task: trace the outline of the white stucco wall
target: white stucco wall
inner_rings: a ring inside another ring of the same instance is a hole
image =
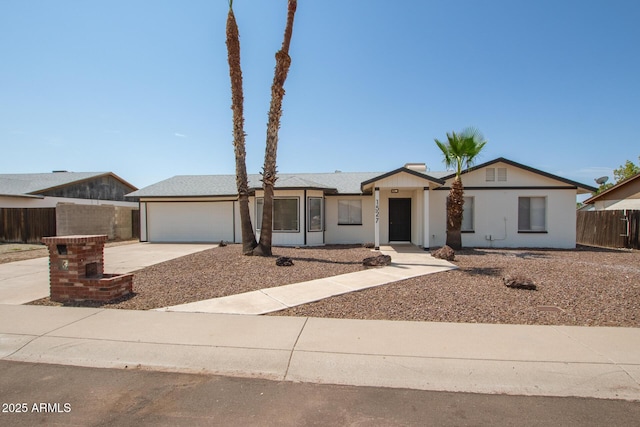
[[[327,244],[350,244],[373,243],[374,237],[374,195],[369,195],[361,196],[357,195],[351,196],[346,195],[344,196],[327,196],[325,199],[325,228],[326,226],[325,240]],[[338,200],[362,200],[362,225],[338,225]]]
[[[574,248],[576,236],[575,190],[544,190],[516,189],[514,190],[465,190],[465,196],[474,198],[474,233],[462,233],[462,242],[464,247],[539,247]],[[546,197],[546,233],[518,233],[518,197]],[[431,232],[431,246],[437,247],[446,244],[446,213],[445,206],[447,191],[433,191],[432,196],[430,228]]]
[[[593,203],[593,210],[622,210],[626,209],[631,210],[640,210],[640,199],[626,199],[622,200],[607,200],[597,201]]]
[[[486,167],[461,175],[466,197],[474,197],[474,233],[462,233],[462,242],[464,247],[541,247],[574,248],[576,236],[576,189],[570,189],[568,184],[513,166],[498,162],[488,168],[496,168],[507,168],[507,181],[486,181]],[[518,197],[546,197],[546,233],[526,233],[518,232]],[[446,244],[446,200],[449,190],[436,190],[430,192],[430,247],[438,247]],[[452,178],[444,186],[451,186]],[[536,189],[531,187],[545,187]]]
[[[148,242],[147,223],[147,202],[139,202],[140,224],[140,242]]]
[[[554,179],[517,167],[501,162],[497,162],[487,167],[471,171],[472,172],[462,174],[462,182],[465,187],[493,187],[516,186],[520,187],[539,186],[566,186],[568,185]],[[506,168],[507,172],[507,181],[497,181],[497,168]],[[493,181],[486,181],[486,169],[496,169],[496,179]],[[451,183],[453,179],[448,179],[447,186]]]

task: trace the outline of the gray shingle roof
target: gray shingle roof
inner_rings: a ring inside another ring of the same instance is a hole
[[[194,197],[217,196],[237,196],[237,189],[234,175],[178,175],[128,194],[127,197]],[[276,183],[276,189],[294,188],[319,189],[340,194],[361,194],[361,183],[385,174],[382,172],[336,172],[334,173],[309,173],[279,174]],[[249,188],[258,189],[262,188],[261,175],[252,173],[249,177]],[[448,172],[428,172],[426,176],[438,178]]]
[[[453,176],[451,171],[431,171],[423,172],[404,167],[388,172],[348,172],[279,174],[276,183],[276,189],[322,189],[328,193],[347,194],[361,194],[363,190],[362,186],[400,172],[406,172],[437,184],[444,184],[446,180]],[[129,194],[125,197],[139,198],[144,197],[194,197],[217,196],[237,196],[237,189],[234,175],[183,175],[167,179]],[[571,184],[591,191],[591,187],[549,174],[503,158],[499,158],[489,162],[467,169],[463,173],[469,172],[497,162],[504,162],[517,167]],[[250,189],[260,189],[262,185],[259,174],[253,174],[248,176]]]
[[[35,195],[49,189],[70,184],[76,182],[81,181],[108,174],[108,172],[57,172],[53,173],[14,174],[0,174],[0,195],[29,197]]]

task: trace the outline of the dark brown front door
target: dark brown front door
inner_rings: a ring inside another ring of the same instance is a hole
[[[411,198],[389,198],[389,241],[411,241]]]

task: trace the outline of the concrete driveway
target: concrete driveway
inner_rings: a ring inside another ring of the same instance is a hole
[[[0,264],[0,304],[24,304],[28,302],[49,296],[49,261],[48,257],[3,264]],[[104,249],[105,264],[104,269],[105,273],[129,273],[151,265],[212,248],[217,247],[217,244],[169,244],[136,243],[127,245],[116,246]]]

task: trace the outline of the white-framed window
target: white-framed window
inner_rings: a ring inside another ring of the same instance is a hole
[[[497,181],[502,182],[506,182],[507,180],[507,168],[497,168]]]
[[[496,181],[495,180],[495,168],[486,168],[486,176],[485,180],[488,182]]]
[[[362,225],[362,200],[338,200],[338,225]]]
[[[501,182],[507,182],[507,168],[486,168],[485,173],[485,182],[494,182],[496,181]]]
[[[256,219],[255,221],[257,230],[261,230],[263,212],[264,200],[263,198],[256,198]]]
[[[518,197],[518,232],[546,232],[546,197]]]
[[[323,198],[319,197],[308,197],[308,232],[323,231]]]
[[[299,232],[299,198],[274,198],[273,203],[273,232]],[[260,231],[262,224],[262,218],[264,202],[264,198],[256,198],[256,229]]]
[[[463,215],[461,229],[462,232],[474,232],[474,209],[475,197],[464,197],[463,211]]]

